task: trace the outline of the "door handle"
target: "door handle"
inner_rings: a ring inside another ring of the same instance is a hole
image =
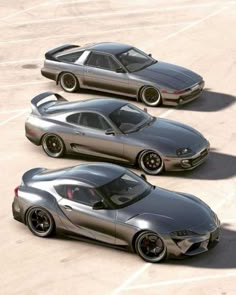
[[[63,209],[66,209],[68,211],[72,211],[73,210],[72,207],[71,207],[67,205],[62,206],[65,208]]]
[[[85,135],[86,134],[80,131],[75,131],[74,130],[75,134],[81,135]]]

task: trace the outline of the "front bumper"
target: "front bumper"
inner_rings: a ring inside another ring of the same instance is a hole
[[[208,156],[210,148],[209,144],[208,146],[205,147],[200,151],[196,154],[190,157],[178,157],[174,158],[170,157],[165,157],[164,160],[165,170],[168,171],[177,171],[192,170],[203,163],[206,159]]]
[[[162,94],[163,104],[166,105],[171,105],[173,106],[182,105],[192,101],[199,97],[205,85],[205,83],[202,79],[202,81],[194,85],[190,88],[185,91],[184,93],[180,94],[170,94],[168,93]]]
[[[167,245],[168,251],[168,256],[171,257],[180,258],[186,256],[193,256],[206,252],[212,248],[216,245],[217,245],[220,239],[220,222],[217,217],[217,221],[214,228],[201,235],[192,236],[186,237],[170,237],[170,238]]]

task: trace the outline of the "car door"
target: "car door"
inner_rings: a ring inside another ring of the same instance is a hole
[[[108,91],[125,94],[130,94],[129,83],[129,75],[125,69],[110,55],[102,53],[91,52],[88,58],[85,63],[84,76],[84,86],[90,88],[96,89],[104,91]]]
[[[102,157],[115,160],[122,161],[126,161],[124,158],[124,145],[123,143],[125,135],[117,133],[110,134],[106,134],[108,130],[112,130],[112,127],[106,119],[102,115],[95,112],[88,112],[84,111],[86,112],[81,112],[71,115],[66,118],[67,122],[73,124],[73,128],[70,134],[70,138],[71,146],[74,152],[80,153],[93,156]]]
[[[91,234],[94,239],[111,244],[115,244],[116,217],[116,210],[110,209],[105,209],[93,210],[93,204],[97,202],[102,200],[101,198],[94,189],[81,186],[77,185],[61,185],[56,187],[56,190],[62,192],[62,199],[59,200],[58,203],[60,207],[63,212],[71,222],[74,225],[78,228],[79,232],[87,232]]]

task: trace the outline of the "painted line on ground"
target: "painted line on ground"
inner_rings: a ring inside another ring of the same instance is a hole
[[[170,114],[176,110],[175,108],[171,109],[170,109],[165,112],[164,112],[157,117],[159,117],[164,118],[168,116]]]
[[[0,62],[0,66],[4,65],[15,64],[20,63],[18,64],[22,63],[26,63],[37,62],[42,62],[45,60],[42,58],[39,58],[35,59],[28,59],[18,60],[8,61]]]
[[[203,276],[188,278],[171,280],[161,281],[156,283],[146,284],[142,284],[126,288],[126,290],[131,290],[144,289],[156,287],[167,286],[173,285],[190,283],[203,281],[208,280],[213,280],[225,278],[236,277],[236,272],[228,272],[230,273],[219,274],[213,275]]]
[[[52,4],[56,4],[54,3],[58,0],[54,1],[56,0],[52,0],[50,1],[49,1],[35,5],[28,8],[22,9],[15,12],[7,16],[0,19],[0,21],[4,21],[12,17],[14,17],[29,11],[32,10],[36,9],[36,8],[48,5],[50,4],[48,3]]]
[[[218,5],[222,6],[222,2],[216,1],[217,2],[186,5],[176,5],[159,8],[155,9],[155,7],[150,8],[138,9],[130,11],[125,11],[107,12],[103,12],[88,14],[83,15],[67,16],[60,17],[54,18],[43,19],[30,21],[28,22],[25,21],[21,22],[15,22],[12,24],[20,25],[27,24],[35,24],[40,23],[66,21],[76,19],[84,19],[93,18],[100,17],[98,18],[105,17],[109,17],[127,15],[137,15],[138,13],[153,12],[161,12],[177,10],[190,9],[203,8],[210,7]],[[232,3],[226,1],[223,5],[230,4]]]
[[[25,111],[26,113],[27,109],[29,111],[31,109],[29,109],[24,108],[26,109],[21,109],[7,110],[0,110],[0,114],[7,114],[21,112]]]
[[[22,111],[11,117],[10,117],[7,119],[1,122],[0,121],[0,126],[2,126],[15,119],[16,118],[21,116],[27,112],[25,109],[24,111]]]
[[[79,38],[84,38],[88,36],[94,36],[101,35],[109,33],[121,32],[126,31],[131,31],[139,29],[144,29],[157,28],[160,26],[169,26],[169,25],[155,25],[151,24],[153,25],[149,25],[143,26],[145,25],[140,26],[119,28],[115,29],[103,30],[89,32],[83,35],[81,33],[75,34],[70,34],[52,35],[44,37],[40,37],[14,40],[6,40],[0,41],[0,44],[8,44],[25,42],[29,42],[33,41],[53,39],[62,38],[73,38],[77,36],[81,37]],[[177,26],[179,25],[178,23],[174,24],[174,23],[170,25],[170,26]],[[192,24],[193,23],[188,23],[188,25]],[[182,24],[184,23],[180,23],[180,25]]]
[[[119,287],[113,292],[110,294],[114,295],[117,295],[121,293],[122,291],[126,290],[128,285],[129,285],[146,270],[149,266],[149,264],[147,263],[145,264],[137,271],[132,274],[134,275],[132,275]]]
[[[79,0],[67,2],[55,0],[50,0],[52,1],[47,1],[43,3],[38,4],[24,9],[21,9],[11,14],[6,16],[6,17],[1,18],[0,21],[5,21],[10,18],[20,15],[35,9],[40,7],[56,5],[58,6],[63,5],[68,5],[76,3],[84,3],[89,2],[87,3],[91,2],[86,0],[84,1]]]
[[[51,83],[49,82],[51,81],[32,81],[30,82],[26,82],[13,84],[3,85],[0,86],[0,89],[3,88],[15,87],[26,86],[41,84]]]
[[[172,38],[179,34],[192,28],[202,23],[208,19],[214,16],[218,15],[229,7],[225,6],[224,7],[198,20],[175,32],[168,35],[160,40],[158,43],[163,42]]]

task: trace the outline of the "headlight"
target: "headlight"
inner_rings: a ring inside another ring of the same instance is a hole
[[[192,152],[193,151],[189,148],[180,148],[176,150],[177,157],[178,156],[180,156],[188,154]]]
[[[192,236],[194,236],[198,235],[197,233],[187,230],[178,230],[180,231],[175,231],[171,233],[171,236],[176,237]]]

